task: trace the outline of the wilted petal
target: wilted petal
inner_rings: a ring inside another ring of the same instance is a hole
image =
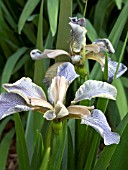
[[[67,62],[66,62],[64,63],[58,67],[58,70],[57,75],[61,77],[62,76],[64,76],[65,77],[68,82],[69,80],[69,84],[70,83],[80,75],[76,74],[74,67],[71,63]]]
[[[43,117],[47,119],[48,120],[52,120],[56,118],[56,116],[53,110],[47,110],[49,111],[45,112]]]
[[[31,82],[33,81],[29,78],[26,78],[24,77],[19,80],[12,84],[4,84],[3,86],[6,91],[16,93],[23,97],[28,104],[30,104],[30,99],[32,98],[36,98],[39,99],[37,98],[44,100],[46,100],[46,97],[44,92],[41,87],[40,87],[35,84]]]
[[[44,84],[48,87],[49,87],[51,83],[53,78],[57,76],[58,65],[59,66],[64,62],[58,62],[49,67],[47,71],[46,72],[45,77],[43,81]]]
[[[68,115],[69,115],[69,113],[67,109],[60,100],[59,100],[55,106],[55,113],[57,117],[58,118],[62,118]]]
[[[71,102],[74,103],[78,102],[82,100],[88,99],[91,100],[92,98],[99,97],[106,98],[110,99],[115,100],[115,99],[117,92],[116,88],[113,86],[105,82],[93,80],[87,80],[83,85],[82,84],[78,90],[77,90],[74,101]]]
[[[73,52],[77,52],[76,53],[81,51],[82,47],[85,46],[86,42],[86,38],[85,35],[87,31],[85,28],[80,26],[80,25],[72,23],[71,21],[69,24],[71,27],[72,32],[71,43],[71,48]]]
[[[116,132],[111,132],[111,128],[110,128],[108,123],[107,122],[105,115],[99,110],[96,109],[92,111],[91,116],[88,116],[82,119],[81,124],[85,124],[90,126],[94,128],[103,138],[104,139],[104,143],[105,145],[118,144],[120,140],[120,138],[119,134],[115,133]]]
[[[69,18],[71,22],[72,23],[77,24],[83,27],[87,26],[86,25],[86,23],[85,18],[81,18],[77,19],[77,17],[69,17]]]
[[[90,110],[93,110],[94,108],[94,106],[89,106],[91,107],[87,106],[77,105],[71,105],[73,106],[69,106],[67,109],[69,113],[69,118],[70,116],[76,118],[81,118],[81,116],[84,116],[82,115],[87,116],[91,115]]]
[[[109,53],[115,53],[115,51],[111,43],[108,39],[104,38],[102,39],[98,39],[94,42],[93,43],[99,46],[101,50],[101,51],[105,51]]]
[[[67,51],[61,50],[55,50],[45,49],[44,52],[42,52],[37,49],[33,50],[30,52],[31,59],[32,58],[34,60],[40,60],[46,58],[53,58],[53,59],[58,56],[61,55],[65,55],[69,56],[69,53],[65,52]]]
[[[48,97],[50,102],[55,105],[59,99],[62,103],[63,102],[66,94],[67,89],[69,85],[69,84],[65,77],[61,76],[62,77],[57,76],[59,77],[54,77],[54,79],[52,79],[52,81],[51,85],[48,89]]]
[[[108,60],[108,81],[110,84],[113,80],[114,76],[116,72],[116,69],[118,65],[118,62],[112,61],[109,57]],[[124,64],[120,63],[119,66],[118,71],[116,75],[116,78],[118,78],[127,71],[127,68]],[[104,71],[104,67],[102,67],[102,71]]]
[[[11,114],[18,112],[32,110],[32,108],[28,106],[27,106],[26,102],[22,97],[17,94],[13,93],[2,93],[0,96],[0,119],[1,119]]]

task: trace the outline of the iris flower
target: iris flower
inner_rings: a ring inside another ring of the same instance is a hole
[[[79,75],[75,73],[74,66],[69,62],[65,62],[58,67],[57,74],[52,80],[52,82],[47,92],[48,96],[48,100],[46,97],[44,92],[41,87],[33,83],[31,79],[24,77],[12,84],[4,84],[3,87],[7,92],[2,93],[0,96],[0,119],[1,119],[14,113],[23,111],[36,110],[42,113],[43,117],[50,121],[62,121],[66,119],[81,119],[81,124],[89,125],[97,131],[101,136],[104,140],[105,145],[118,144],[120,140],[120,136],[116,133],[111,131],[111,129],[108,124],[105,116],[100,110],[94,109],[94,106],[75,105],[80,101],[88,99],[89,100],[96,97],[100,97],[115,100],[117,91],[115,87],[105,82],[93,80],[89,80],[79,87],[79,88],[76,92],[75,97],[70,106],[67,107],[64,105],[67,91],[69,86]]]
[[[77,17],[72,17],[74,18],[70,18],[70,20],[69,24],[71,28],[71,34],[70,47],[70,51],[69,53],[63,50],[58,49],[54,50],[45,49],[44,52],[39,51],[38,49],[32,50],[30,54],[32,59],[37,60],[39,60],[45,58],[54,58],[60,55],[67,55],[73,64],[77,64],[79,65],[81,63],[83,56],[85,60],[88,59],[96,60],[96,61],[100,63],[102,71],[104,71],[105,65],[105,63],[106,53],[110,54],[115,53],[115,51],[111,43],[108,39],[104,38],[102,39],[98,39],[91,44],[86,44],[86,35],[87,31],[85,27],[86,25],[85,19],[83,18],[77,19]],[[108,81],[110,84],[113,80],[115,74],[116,72],[116,79],[126,72],[127,68],[124,64],[120,63],[118,69],[117,74],[116,71],[116,69],[118,65],[118,62],[112,61],[110,57],[108,57]]]

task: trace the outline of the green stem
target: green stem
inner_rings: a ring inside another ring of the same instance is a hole
[[[83,14],[84,18],[86,14],[86,13],[88,0],[85,0],[85,6]]]

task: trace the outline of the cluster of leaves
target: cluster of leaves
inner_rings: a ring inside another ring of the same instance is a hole
[[[1,78],[0,80],[1,88],[3,83],[5,83],[16,80],[24,76],[29,76],[39,85],[43,87],[42,80],[51,61],[48,59],[34,62],[30,59],[29,52],[36,47],[42,51],[46,48],[69,50],[69,46],[70,28],[68,24],[70,16],[74,16],[83,17],[86,9],[87,40],[88,42],[92,42],[99,37],[107,37],[112,43],[117,52],[110,57],[119,62],[119,63],[123,61],[127,66],[127,60],[123,58],[125,50],[126,43],[128,36],[126,37],[127,18],[128,2],[126,1],[119,1],[99,0],[94,3],[92,0],[88,1],[88,6],[86,7],[86,1],[73,0],[57,0],[54,2],[50,0],[36,0],[38,1],[31,0],[9,1],[0,1],[0,56],[1,60],[0,65],[0,72]],[[97,104],[97,108],[107,113],[108,118],[111,124],[113,129],[119,132],[121,136],[121,141],[119,145],[105,146],[100,158],[97,159],[97,155],[100,141],[98,134],[88,127],[79,126],[79,121],[69,120],[67,124],[65,121],[59,134],[53,133],[53,126],[55,125],[50,122],[45,121],[40,113],[36,114],[31,114],[31,111],[20,118],[18,114],[8,117],[1,121],[0,126],[0,136],[9,121],[14,119],[15,129],[11,129],[1,140],[0,145],[1,156],[0,154],[0,170],[5,169],[8,151],[12,139],[16,129],[17,145],[17,149],[19,164],[19,169],[44,169],[65,169],[92,169],[105,170],[109,165],[109,169],[126,169],[128,163],[127,159],[127,138],[128,120],[127,93],[128,81],[127,77],[122,77],[122,78],[114,81],[113,84],[118,89],[118,94],[116,102],[109,102],[105,99],[98,99]],[[89,63],[85,63],[90,79],[102,80],[102,73],[99,69],[99,64]],[[53,149],[51,155],[51,132],[53,140],[52,143]],[[83,101],[82,105],[89,105],[88,101]],[[55,61],[62,61],[62,57],[58,57]],[[63,57],[63,61],[67,61],[67,58]],[[109,105],[106,112],[107,103]],[[62,124],[58,124],[59,128]]]

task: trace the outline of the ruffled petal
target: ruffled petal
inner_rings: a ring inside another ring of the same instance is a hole
[[[35,49],[31,51],[30,54],[30,55],[33,60],[40,60],[46,58],[53,58],[53,59],[58,56],[61,55],[65,55],[69,56],[69,53],[63,50],[55,50],[45,49],[44,52],[39,51],[38,49]]]
[[[116,73],[117,65],[118,67],[118,62],[112,61],[109,57],[108,60],[108,82],[111,83],[113,81],[115,73]],[[120,63],[119,66],[116,76],[116,78],[118,78],[124,74],[127,70],[127,68],[124,64]],[[102,65],[102,71],[104,71],[104,67]]]
[[[18,94],[22,97],[23,97],[25,101],[29,104],[31,104],[30,101],[31,98],[36,98],[42,100],[40,99],[45,100],[46,100],[46,97],[44,92],[41,87],[40,87],[35,84],[31,82],[33,81],[29,78],[26,78],[24,77],[14,83],[12,84],[5,84],[4,83],[3,88],[9,92],[12,92]]]
[[[12,114],[17,112],[26,111],[33,110],[34,108],[29,107],[26,103],[26,102],[22,97],[17,94],[13,93],[2,93],[0,96],[0,119],[1,119]]]
[[[115,100],[115,99],[117,92],[116,88],[112,85],[109,84],[105,82],[94,80],[87,80],[83,85],[82,84],[78,90],[77,90],[74,101],[72,101],[72,103],[76,103],[82,100],[88,99],[91,100],[92,98],[99,97],[106,98],[110,99]]]
[[[111,53],[115,53],[115,51],[111,43],[108,39],[104,38],[102,39],[98,39],[94,42],[93,43],[99,46],[101,51]]]
[[[76,73],[74,67],[71,63],[67,62],[66,62],[62,64],[58,67],[57,77],[58,76],[62,77],[61,76],[65,77],[68,82],[71,83],[78,77],[80,76],[77,74]]]
[[[94,128],[101,136],[104,140],[104,144],[106,145],[117,144],[120,142],[120,137],[118,133],[112,132],[111,133],[111,129],[108,123],[107,122],[105,115],[99,110],[96,109],[92,111],[91,116],[88,116],[82,119],[81,124],[85,124],[90,126]]]

